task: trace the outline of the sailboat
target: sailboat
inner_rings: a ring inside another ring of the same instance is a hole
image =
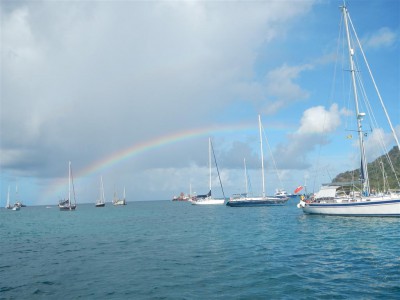
[[[20,210],[21,206],[21,204],[18,200],[18,187],[16,184],[16,202],[15,202],[13,207],[12,205],[12,210],[15,211],[16,211]],[[8,206],[9,204],[9,199],[7,200],[8,202]]]
[[[20,201],[18,201],[18,188],[16,185],[16,201],[13,206],[10,203],[10,186],[8,186],[7,200],[5,208],[7,209],[11,209],[15,211],[16,210],[20,210],[21,207],[24,207]]]
[[[71,168],[71,162],[69,162],[69,181],[68,188],[69,186],[68,193],[68,197],[69,198],[60,200],[58,206],[59,207],[61,211],[68,211],[75,210],[76,208],[76,201],[74,188],[73,181],[72,173]],[[72,203],[71,198],[71,186],[72,188],[73,195],[74,201],[74,203]]]
[[[211,180],[212,182],[211,159],[211,152],[213,152],[213,149],[212,145],[211,138],[209,138],[209,191],[207,194],[203,195],[198,195],[195,197],[193,197],[191,203],[194,205],[223,205],[225,201],[225,196],[223,199],[213,198],[212,195],[212,185]],[[220,182],[223,195],[224,195],[223,189],[216,160],[214,155],[215,164],[216,166]]]
[[[356,121],[358,137],[358,145],[361,159],[360,176],[358,184],[362,187],[356,190],[356,183],[352,183],[346,190],[345,184],[335,183],[323,185],[318,192],[309,197],[302,197],[297,207],[303,210],[304,213],[309,214],[352,216],[393,216],[400,217],[400,185],[398,181],[399,190],[395,191],[386,190],[380,193],[375,192],[370,187],[364,143],[364,138],[366,134],[362,126],[362,122],[366,115],[365,113],[359,110],[359,97],[362,93],[359,94],[359,90],[355,80],[360,81],[359,74],[360,73],[355,64],[355,47],[358,47],[362,55],[372,81],[398,147],[400,148],[399,142],[381,97],[377,88],[367,61],[356,33],[347,8],[344,4],[341,9],[345,26],[349,60],[349,69],[351,76],[351,81],[356,117]],[[365,92],[363,84],[360,87],[361,92]],[[370,115],[373,117],[371,109]],[[349,29],[351,24],[352,31]]]
[[[233,195],[230,199],[225,205],[233,207],[256,206],[272,206],[285,205],[289,198],[286,196],[279,195],[271,196],[266,196],[265,191],[265,186],[264,163],[263,147],[262,138],[262,130],[261,117],[259,114],[258,118],[260,139],[261,158],[262,180],[262,196],[249,196],[246,190],[246,194]]]
[[[101,183],[100,181],[100,192],[99,197],[95,205],[97,207],[105,207],[105,202],[104,189],[102,175],[100,179]]]
[[[11,209],[13,208],[10,204],[10,186],[8,186],[7,200],[5,208],[7,209]]]
[[[19,200],[18,191],[18,185],[16,185],[16,203],[15,201],[13,208],[11,209],[16,210],[20,210],[20,208],[24,206]]]
[[[113,205],[117,206],[122,205],[126,205],[126,193],[125,188],[124,186],[123,198],[121,199],[119,199],[116,192],[114,192]]]

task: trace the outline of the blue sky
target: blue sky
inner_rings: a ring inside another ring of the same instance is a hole
[[[291,192],[307,178],[309,189],[317,188],[340,172],[357,167],[355,140],[345,139],[353,127],[354,108],[348,105],[348,91],[332,92],[348,73],[345,67],[338,65],[334,82],[335,60],[341,15],[339,8],[341,1],[294,1],[73,1],[1,1],[1,37],[0,206],[4,206],[8,187],[18,185],[20,199],[28,205],[55,204],[67,194],[66,180],[68,161],[72,161],[78,202],[95,202],[98,193],[99,177],[103,175],[106,197],[110,200],[115,189],[120,192],[126,187],[128,201],[169,199],[174,195],[192,190],[202,195],[208,190],[208,136],[212,136],[226,195],[244,191],[243,158],[246,158],[254,194],[261,193],[261,187],[257,115],[261,114],[265,130],[281,179],[280,183],[272,166],[270,155],[265,147],[267,194],[281,187]],[[350,15],[395,128],[400,132],[400,3],[394,1],[347,1]],[[197,135],[189,134],[186,139],[149,147],[141,152],[102,168],[100,162],[126,149],[185,131],[190,133],[203,128],[216,128]],[[383,115],[373,108],[380,126],[368,135],[367,147],[369,160],[381,154],[376,148],[377,133],[381,132],[385,145],[390,149],[394,144],[387,125],[381,123]],[[221,194],[215,173],[213,177],[215,196]],[[84,171],[97,164],[98,168],[89,172]]]

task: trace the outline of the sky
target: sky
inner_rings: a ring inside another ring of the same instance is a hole
[[[348,83],[348,66],[336,62],[335,57],[343,56],[338,40],[341,23],[340,1],[308,0],[254,1],[10,1],[0,0],[1,29],[0,94],[0,206],[4,208],[8,187],[11,186],[11,201],[19,200],[28,205],[55,205],[68,195],[68,162],[71,160],[77,203],[95,203],[99,194],[100,176],[103,177],[106,201],[111,201],[114,191],[121,195],[125,186],[128,201],[169,200],[181,192],[203,194],[208,192],[208,137],[212,139],[225,196],[245,191],[244,158],[254,194],[261,194],[261,170],[258,114],[262,118],[266,193],[273,194],[277,188],[285,188],[290,194],[297,186],[306,184],[310,191],[317,190],[322,183],[330,182],[338,173],[358,167],[359,162],[354,121],[355,110],[351,103],[349,89],[337,88],[340,83]],[[346,1],[350,16],[395,129],[400,137],[400,3],[396,0]],[[365,125],[367,156],[370,161],[383,153],[376,148],[380,139],[389,150],[395,143],[382,113],[375,107],[376,96],[368,96],[372,108],[361,105],[362,111],[374,112],[377,126]],[[212,191],[215,196],[222,196],[216,168],[212,165]],[[363,78],[368,72],[360,69]]]

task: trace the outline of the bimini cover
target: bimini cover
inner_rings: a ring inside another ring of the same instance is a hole
[[[320,191],[317,192],[315,197],[316,199],[321,198],[333,198],[335,197],[337,188],[341,187],[339,186],[322,186],[320,190]]]

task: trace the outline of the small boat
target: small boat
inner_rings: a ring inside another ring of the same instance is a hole
[[[182,192],[181,192],[179,196],[174,196],[172,200],[173,201],[189,201],[190,197],[191,198],[189,194],[187,195]]]
[[[277,189],[275,193],[275,197],[282,198],[288,198],[289,196],[289,195],[286,190],[278,189]]]
[[[126,205],[126,192],[124,187],[123,198],[121,199],[119,199],[116,192],[114,192],[113,205],[115,206]]]
[[[104,189],[102,177],[101,175],[100,191],[99,198],[96,203],[95,206],[98,207],[105,207],[105,202]]]
[[[17,211],[20,210],[21,207],[16,203],[15,205],[14,203],[14,206],[12,208],[13,211]]]
[[[76,208],[76,201],[74,187],[72,173],[71,166],[71,162],[69,162],[69,174],[68,179],[69,177],[69,183],[68,188],[69,186],[68,193],[68,199],[64,199],[60,200],[58,206],[61,211],[68,211],[75,210]],[[71,200],[71,188],[72,187],[73,196],[74,200],[74,203],[71,203],[70,198]]]
[[[264,164],[263,146],[262,139],[262,130],[261,117],[259,114],[258,118],[260,139],[261,158],[262,180],[262,196],[249,196],[247,192],[247,175],[245,173],[246,181],[246,193],[242,194],[235,194],[227,201],[226,205],[232,207],[260,206],[278,206],[285,205],[289,198],[289,197],[281,192],[277,195],[276,193],[274,196],[265,196],[265,187]],[[246,167],[244,172],[246,173]]]
[[[172,200],[173,201],[190,201],[196,196],[192,195],[192,191],[191,184],[189,186],[189,192],[190,193],[186,194],[183,192],[181,192],[179,196],[174,196]]]
[[[381,105],[393,134],[393,136],[399,150],[400,148],[399,141],[391,123],[390,119],[374,80],[372,74],[351,20],[346,6],[344,4],[341,8],[343,16],[347,48],[349,60],[349,67],[355,112],[360,158],[361,163],[360,168],[360,178],[359,182],[341,183],[334,183],[323,185],[318,192],[307,197],[301,196],[300,201],[297,205],[304,213],[309,214],[350,216],[393,216],[400,217],[400,191],[387,189],[379,193],[375,192],[370,186],[366,156],[364,144],[364,139],[367,133],[363,128],[362,122],[366,115],[364,112],[359,111],[359,97],[365,96],[365,85],[361,82],[360,71],[356,65],[359,60],[355,58],[357,47],[360,52],[367,68]],[[369,113],[374,120],[373,110],[369,108]],[[352,31],[351,32],[349,24],[350,22]],[[359,81],[360,85],[355,84]]]
[[[275,193],[275,196],[279,198],[296,198],[297,195],[295,194],[288,194],[286,190],[281,189],[277,189]]]
[[[209,191],[207,194],[203,195],[198,195],[192,198],[190,202],[194,205],[223,205],[225,202],[225,196],[221,199],[212,197],[212,193],[211,189],[212,185],[212,180],[211,159],[211,153],[212,151],[214,155],[214,159],[217,170],[220,183],[223,195],[224,195],[224,193],[220,176],[219,177],[219,172],[218,167],[213,149],[211,138],[209,138]]]

